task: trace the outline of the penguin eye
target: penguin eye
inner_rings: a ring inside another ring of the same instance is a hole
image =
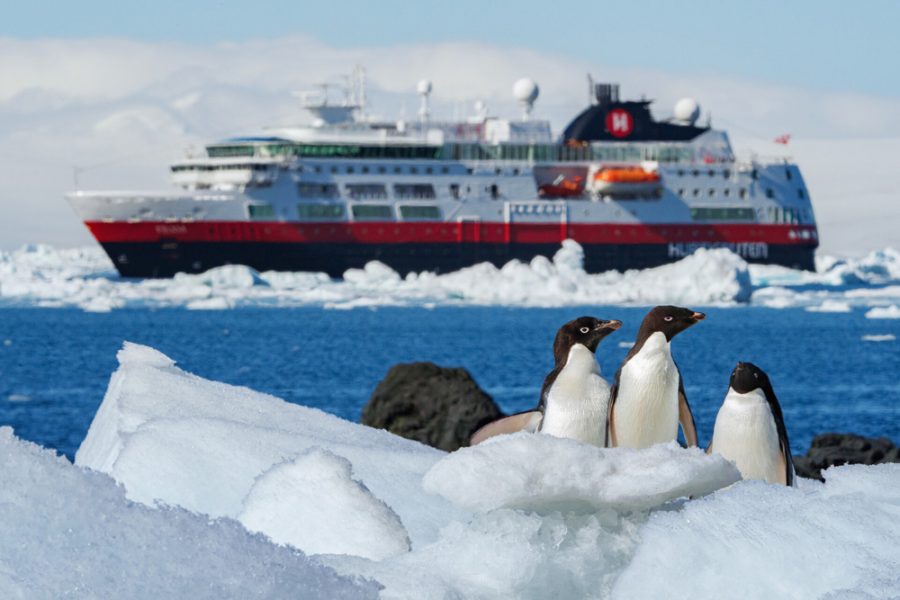
[[[672,316],[665,316],[663,321],[670,322],[674,319],[673,318]]]
[[[580,330],[581,333],[584,334],[588,333],[591,330],[587,327],[581,327]]]

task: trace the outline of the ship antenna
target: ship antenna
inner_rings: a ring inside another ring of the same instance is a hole
[[[354,69],[356,89],[356,102],[359,107],[360,116],[360,120],[365,120],[367,104],[367,92],[366,88],[367,84],[365,68],[357,64]]]
[[[593,105],[597,104],[596,91],[594,80],[589,72],[587,75],[588,86],[589,104]]]
[[[421,79],[417,85],[417,92],[421,98],[421,103],[419,111],[419,115],[420,119],[423,124],[427,123],[430,115],[429,98],[432,91],[432,84],[430,80],[426,79]]]

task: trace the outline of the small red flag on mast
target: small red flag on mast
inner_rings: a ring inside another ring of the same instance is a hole
[[[774,143],[785,145],[787,145],[791,139],[791,135],[789,134],[784,134],[779,136],[774,139]]]

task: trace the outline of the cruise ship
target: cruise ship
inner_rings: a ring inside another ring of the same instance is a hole
[[[431,118],[432,83],[423,79],[416,88],[422,102],[416,118],[391,122],[367,114],[364,71],[357,70],[339,99],[327,87],[301,95],[302,106],[313,114],[308,125],[264,129],[262,135],[235,137],[207,145],[203,157],[189,157],[171,164],[172,192],[74,191],[66,197],[121,274],[127,277],[167,277],[179,272],[199,272],[227,264],[242,264],[260,270],[325,272],[335,277],[377,259],[403,274],[415,271],[447,272],[485,261],[500,265],[514,259],[527,261],[538,255],[551,257],[568,238],[584,247],[584,268],[590,272],[651,267],[684,258],[698,248],[727,247],[747,260],[812,270],[818,235],[808,191],[797,165],[786,159],[736,158],[726,132],[698,123],[701,109],[694,99],[680,99],[670,117],[657,119],[650,111],[651,100],[620,100],[618,84],[594,83],[589,76],[589,104],[556,136],[547,122],[531,115],[540,90],[530,78],[516,81],[512,90],[523,111],[516,119],[494,117],[479,102],[473,115],[451,121]]]

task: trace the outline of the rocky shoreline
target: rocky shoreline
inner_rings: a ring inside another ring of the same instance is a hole
[[[445,451],[452,451],[467,445],[471,434],[483,425],[504,415],[492,398],[481,389],[466,369],[441,367],[429,361],[394,365],[376,388],[362,412],[361,422]],[[850,433],[824,433],[815,437],[806,455],[793,457],[798,476],[822,480],[821,472],[828,467],[846,464],[861,464],[900,463],[900,448],[887,438],[868,438]]]

